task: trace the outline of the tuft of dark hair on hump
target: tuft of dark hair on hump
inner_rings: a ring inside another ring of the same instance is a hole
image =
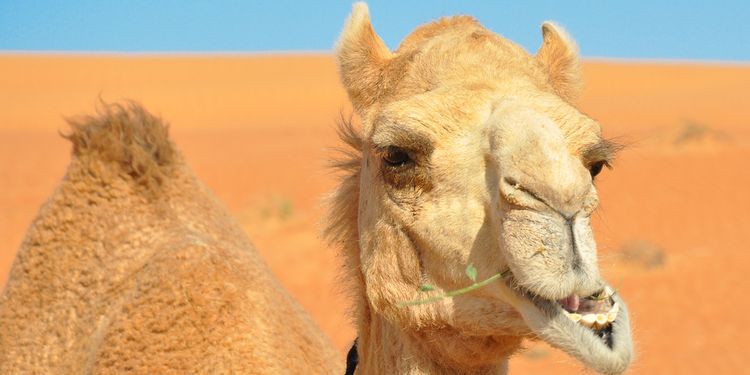
[[[83,163],[90,163],[95,160],[115,164],[138,184],[152,191],[159,188],[172,172],[176,163],[177,153],[169,138],[168,127],[160,118],[153,115],[136,102],[128,101],[123,104],[110,104],[102,101],[97,107],[95,115],[81,116],[66,119],[70,128],[70,132],[61,135],[73,144],[73,156]]]

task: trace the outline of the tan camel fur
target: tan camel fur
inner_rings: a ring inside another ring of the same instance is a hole
[[[501,374],[507,371],[509,356],[518,351],[523,338],[541,339],[581,360],[586,365],[602,373],[622,373],[631,361],[632,349],[626,306],[600,276],[590,218],[599,201],[593,178],[612,159],[615,146],[601,137],[600,125],[574,107],[581,86],[577,49],[571,38],[553,22],[542,25],[544,43],[535,56],[486,29],[471,17],[450,17],[419,27],[391,53],[371,27],[366,4],[356,4],[336,48],[342,81],[363,124],[361,131],[349,126],[342,127],[341,136],[354,150],[337,165],[346,172],[338,189],[331,195],[327,237],[341,248],[354,301],[353,312],[358,332],[359,374]],[[473,292],[427,304],[399,307],[399,302],[421,299],[472,284],[463,271],[471,264],[475,264],[480,281],[507,270],[505,277]],[[424,283],[435,286],[436,291],[418,291]]]
[[[97,116],[74,120],[68,138],[73,144],[72,158],[65,177],[35,219],[17,255],[6,289],[0,298],[0,374],[101,374],[114,373],[143,374],[321,374],[344,373],[338,352],[310,318],[276,280],[235,221],[204,185],[199,183],[169,139],[166,126],[137,105],[104,107]]]

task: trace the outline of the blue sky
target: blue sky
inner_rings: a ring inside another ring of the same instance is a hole
[[[351,1],[250,1],[134,0],[130,1],[86,0],[55,1],[0,0],[0,51],[153,52],[221,52],[330,51],[351,6]],[[583,56],[611,58],[750,61],[750,1],[684,1],[632,0],[617,1],[370,1],[371,16],[376,30],[390,47],[396,47],[401,39],[417,25],[444,15],[473,14],[487,27],[519,43],[529,50],[535,51],[541,40],[539,26],[543,20],[552,19],[565,26],[578,42]]]

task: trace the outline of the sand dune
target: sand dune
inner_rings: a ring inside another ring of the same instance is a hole
[[[346,316],[346,301],[334,284],[338,265],[334,252],[319,240],[320,197],[334,185],[336,178],[324,168],[330,147],[337,146],[333,125],[341,113],[351,113],[339,83],[331,56],[176,56],[172,57],[3,55],[0,61],[0,279],[2,284],[24,232],[40,206],[63,175],[70,148],[56,133],[65,129],[63,117],[91,112],[100,97],[108,102],[127,98],[136,99],[172,123],[172,134],[196,172],[230,208],[284,284],[299,299],[343,351],[355,336]],[[604,272],[631,304],[638,355],[632,374],[677,373],[739,373],[750,339],[741,322],[749,303],[743,298],[750,284],[746,274],[750,259],[746,244],[750,221],[744,211],[750,209],[748,160],[750,156],[750,66],[715,66],[601,62],[591,61],[585,63],[586,89],[580,107],[604,125],[606,135],[623,138],[629,145],[611,171],[605,171],[597,184],[603,201],[595,222]],[[529,349],[511,361],[511,373],[580,372],[580,365],[555,350],[539,343],[529,343]]]

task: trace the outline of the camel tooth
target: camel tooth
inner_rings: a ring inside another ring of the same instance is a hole
[[[592,327],[596,321],[596,315],[594,314],[588,314],[581,316],[580,323],[587,327]]]
[[[569,313],[567,316],[574,322],[578,323],[581,319],[581,314],[575,313]]]
[[[608,322],[608,318],[607,314],[597,314],[596,317],[596,323],[598,327],[605,327]]]
[[[611,323],[612,322],[616,319],[617,315],[617,313],[616,311],[614,312],[611,311],[607,313],[607,321]]]
[[[608,322],[613,322],[616,318],[619,311],[619,306],[616,302],[612,307],[607,313],[607,318]]]

